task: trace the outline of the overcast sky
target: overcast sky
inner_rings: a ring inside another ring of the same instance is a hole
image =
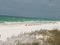
[[[60,19],[60,0],[0,0],[0,15],[7,15],[11,16],[9,15],[14,16],[21,16],[30,17],[34,17],[47,18],[53,18]]]

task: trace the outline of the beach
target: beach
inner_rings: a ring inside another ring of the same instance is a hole
[[[42,30],[40,29],[44,30],[42,29],[47,30],[58,29],[59,31],[60,27],[60,22],[57,22],[53,23],[41,23],[43,24],[39,23],[14,23],[8,24],[10,23],[6,24],[0,24],[0,40],[6,41],[7,38],[13,36],[17,36],[19,34],[23,34],[27,32],[33,32],[31,31]]]

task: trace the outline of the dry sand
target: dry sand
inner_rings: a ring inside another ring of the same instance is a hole
[[[0,40],[6,41],[6,38],[9,37],[14,36],[12,35],[16,36],[21,33],[34,31],[36,30],[45,29],[51,30],[54,29],[60,29],[60,22],[56,22],[58,23],[48,23],[44,24],[36,23],[24,23],[12,24],[0,24]]]

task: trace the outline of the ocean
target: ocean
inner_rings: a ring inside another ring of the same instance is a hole
[[[20,17],[8,16],[0,16],[0,23],[4,23],[9,22],[14,23],[12,22],[16,23],[21,22],[19,23],[26,22],[38,22],[42,23],[53,22],[58,21],[60,20],[53,19],[41,18],[36,18],[24,17]]]

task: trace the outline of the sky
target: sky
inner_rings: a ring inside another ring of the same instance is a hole
[[[0,15],[4,15],[13,16],[20,16],[27,17],[31,17],[44,18],[49,18],[56,19],[60,19],[60,0],[0,0]]]

